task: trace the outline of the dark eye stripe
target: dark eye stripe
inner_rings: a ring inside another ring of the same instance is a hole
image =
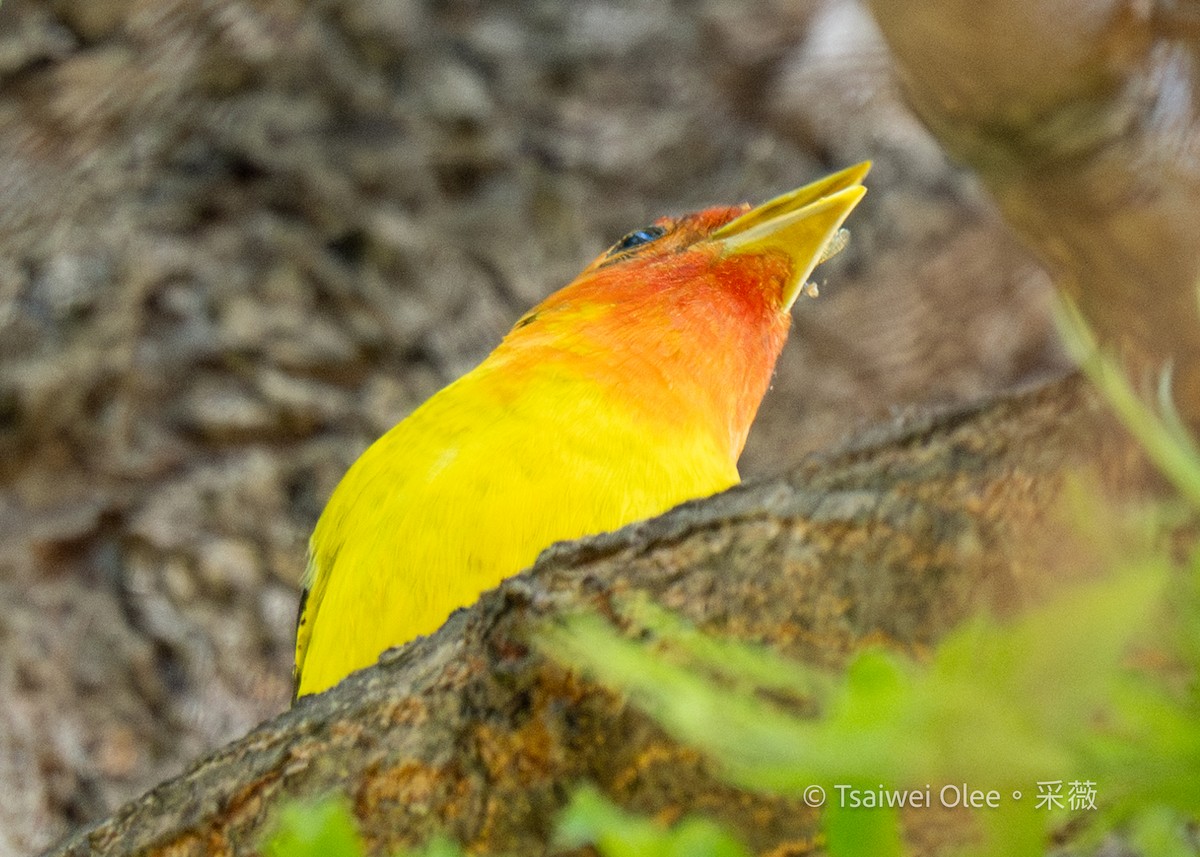
[[[612,255],[653,241],[665,234],[666,228],[659,226],[648,226],[630,233],[625,236],[612,247],[608,254]]]

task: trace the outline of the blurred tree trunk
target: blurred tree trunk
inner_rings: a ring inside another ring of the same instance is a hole
[[[840,452],[815,456],[786,478],[734,490],[613,534],[553,548],[533,568],[453,617],[437,634],[386,655],[380,664],[303,703],[51,852],[55,855],[187,855],[249,853],[260,840],[272,811],[287,799],[336,792],[348,795],[374,854],[418,843],[443,830],[474,854],[544,854],[555,818],[575,783],[588,779],[626,806],[670,820],[690,811],[709,813],[735,828],[759,853],[808,854],[817,832],[817,813],[801,803],[743,793],[722,784],[696,752],[673,744],[652,722],[614,697],[548,661],[527,645],[528,633],[541,620],[581,609],[607,611],[615,597],[641,591],[713,632],[760,641],[811,663],[835,666],[866,641],[920,650],[974,611],[1016,609],[1088,567],[1088,555],[1059,506],[1068,477],[1108,486],[1126,484],[1139,470],[1122,432],[1113,430],[1090,389],[1073,377],[1039,390],[933,418],[912,419],[863,437]],[[923,812],[908,818],[918,853],[933,853],[962,836],[961,820]]]
[[[909,101],[948,151],[975,169],[1021,237],[1049,263],[1062,291],[1074,299],[1104,341],[1123,353],[1135,378],[1149,378],[1173,366],[1179,407],[1194,425],[1200,425],[1200,175],[1196,37],[1200,32],[1200,3],[1144,0],[869,0],[890,45]]]

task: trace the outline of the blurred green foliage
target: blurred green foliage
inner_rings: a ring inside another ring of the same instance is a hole
[[[347,802],[336,796],[329,796],[319,800],[294,802],[284,807],[264,845],[263,852],[267,857],[364,857],[366,852]],[[419,849],[403,852],[396,857],[466,857],[460,847],[444,838],[438,836]]]
[[[1070,824],[1072,844],[1085,852],[1116,832],[1145,856],[1199,854],[1195,828],[1200,814],[1200,553],[1195,544],[1180,546],[1179,523],[1200,509],[1200,456],[1164,394],[1158,414],[1145,406],[1116,366],[1100,354],[1075,315],[1062,313],[1064,336],[1086,371],[1184,498],[1128,510],[1100,509],[1078,490],[1079,520],[1110,551],[1110,569],[1100,580],[1076,587],[1012,621],[980,617],[949,634],[926,660],[879,648],[863,651],[839,674],[784,659],[763,647],[708,636],[643,599],[621,605],[626,632],[595,615],[576,615],[543,630],[537,642],[550,655],[623,694],[658,720],[675,738],[709,753],[732,782],[754,791],[800,796],[813,785],[825,789],[824,844],[833,857],[888,857],[905,853],[899,817],[894,809],[841,806],[836,788],[909,789],[960,783],[1001,793],[999,808],[975,810],[986,855],[1045,854],[1052,834]],[[558,821],[558,846],[594,845],[605,857],[744,857],[746,848],[713,822],[692,818],[668,828],[620,810],[590,789],[580,791]],[[362,853],[347,811],[337,802],[288,808],[266,850],[271,857],[357,857]],[[1095,809],[1069,805],[1072,784],[1095,786]],[[1062,784],[1062,806],[1039,804],[1040,782]],[[450,857],[461,852],[443,841],[421,854]]]
[[[620,809],[590,787],[578,791],[559,819],[556,844],[564,849],[592,845],[605,857],[749,857],[749,852],[737,839],[711,820],[697,817],[686,818],[670,828]]]
[[[266,857],[361,857],[363,848],[350,813],[343,801],[333,798],[320,801],[289,804],[281,812],[275,832],[269,837],[263,849]]]
[[[751,857],[744,846],[714,822],[703,818],[687,818],[670,828],[621,809],[590,788],[578,789],[559,819],[555,845],[564,849],[592,845],[604,857]],[[354,820],[345,802],[334,796],[319,801],[293,803],[285,808],[264,847],[266,857],[364,857],[365,851],[355,831]],[[444,838],[437,838],[419,850],[401,852],[395,857],[467,857],[462,849]]]

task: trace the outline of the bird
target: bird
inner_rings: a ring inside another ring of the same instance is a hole
[[[663,217],[624,236],[587,266],[576,279],[521,316],[495,349],[477,367],[440,390],[366,449],[337,484],[312,533],[297,626],[294,675],[296,699],[327,690],[352,672],[373,664],[384,651],[435,631],[455,611],[530,565],[549,544],[615,529],[661,513],[685,501],[713,495],[740,482],[737,463],[788,333],[792,305],[807,288],[814,267],[844,244],[843,223],[864,195],[868,161],[835,173],[758,205],[717,206],[676,217]]]

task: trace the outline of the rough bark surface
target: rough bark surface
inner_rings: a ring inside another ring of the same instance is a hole
[[[1010,236],[967,174],[953,169],[896,95],[882,42],[864,11],[852,2],[709,0],[703,3],[356,0],[5,0],[0,6],[0,594],[0,856],[28,854],[97,819],[287,706],[295,602],[308,531],[336,480],[361,449],[430,393],[475,363],[527,306],[570,278],[602,247],[661,213],[712,203],[763,199],[834,167],[872,157],[871,194],[855,214],[851,247],[829,266],[821,300],[804,302],[743,464],[746,475],[773,475],[896,406],[960,401],[1063,368],[1046,317],[1048,278]]]
[[[819,851],[815,811],[793,801],[750,795],[724,786],[696,753],[671,742],[651,721],[616,698],[551,663],[527,645],[529,631],[541,620],[583,608],[608,612],[614,598],[641,591],[712,632],[763,642],[810,663],[834,666],[867,642],[920,651],[965,617],[982,609],[1007,611],[1029,603],[1088,567],[1059,504],[1068,477],[1113,487],[1139,474],[1140,460],[1079,379],[1071,378],[1032,392],[934,418],[901,421],[838,452],[812,457],[784,478],[748,485],[613,534],[554,547],[533,568],[454,616],[438,633],[391,653],[326,694],[311,698],[51,852],[54,856],[249,854],[282,799],[341,791],[349,796],[373,853],[419,843],[442,830],[477,854],[544,854],[555,816],[575,782],[592,781],[623,804],[668,820],[690,811],[703,811],[731,825],[761,854],[796,855]],[[963,828],[924,813],[909,820],[917,853],[940,853]]]

